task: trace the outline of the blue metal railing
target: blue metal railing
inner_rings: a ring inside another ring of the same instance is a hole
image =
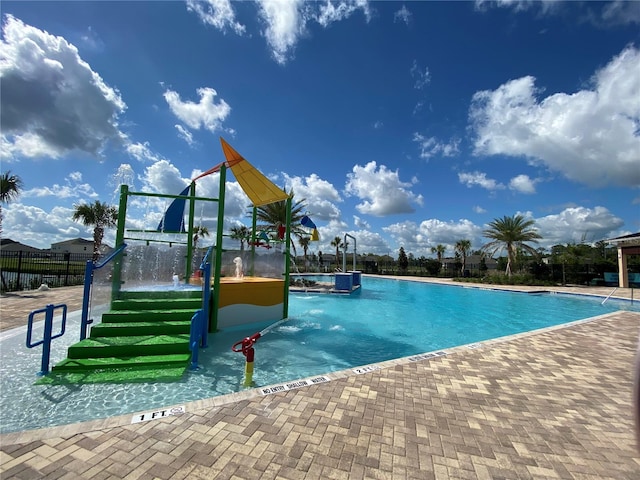
[[[202,277],[203,283],[202,308],[196,311],[191,320],[189,348],[192,353],[192,356],[190,369],[195,371],[198,367],[198,361],[199,347],[204,348],[208,347],[208,323],[210,308],[211,286],[211,265],[208,259],[213,248],[213,244],[207,251],[201,263],[199,268],[203,273]]]
[[[202,309],[198,309],[192,317],[191,320],[189,348],[192,353],[190,369],[195,371],[198,367],[198,360],[199,346],[207,346],[202,344],[207,335],[206,330],[206,318]]]
[[[50,304],[43,309],[35,310],[31,312],[28,318],[28,325],[26,343],[27,348],[33,348],[43,344],[43,349],[41,363],[41,371],[37,374],[42,376],[49,373],[49,369],[51,345],[52,340],[60,337],[65,333],[67,313],[67,304],[62,304],[56,305]],[[44,332],[42,340],[32,343],[33,323],[34,316],[39,313],[45,313]],[[54,310],[62,308],[62,315],[61,328],[60,332],[54,335],[52,334]]]
[[[85,275],[82,311],[80,333],[80,340],[84,340],[87,335],[87,328],[94,320],[88,318],[89,306],[89,302],[91,294],[91,287],[93,283],[93,277],[94,271],[102,268],[119,254],[128,246],[124,243],[114,250],[99,264],[95,264],[90,260],[87,261],[85,269]]]

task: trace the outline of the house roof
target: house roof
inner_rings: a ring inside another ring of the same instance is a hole
[[[640,231],[635,233],[626,235],[605,240],[610,243],[622,244],[633,245],[640,245]]]

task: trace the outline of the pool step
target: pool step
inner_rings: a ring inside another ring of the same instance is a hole
[[[195,312],[199,307],[189,309],[156,309],[134,310],[120,310],[116,311],[112,310],[102,314],[102,323],[118,323],[141,322],[177,321],[179,320],[190,321]]]
[[[145,369],[152,367],[179,367],[184,368],[186,362],[190,362],[190,354],[172,354],[170,355],[153,355],[149,356],[115,357],[85,358],[73,359],[69,358],[57,364],[52,370],[54,372],[73,372],[93,370],[104,370],[118,368]]]
[[[191,360],[189,345],[191,318],[201,306],[201,291],[174,291],[133,292],[129,291],[119,292],[117,299],[112,301],[111,309],[102,315],[102,322],[92,325],[88,338],[72,345],[68,349],[67,359],[54,366],[51,373],[36,383],[44,384],[111,383],[170,381],[181,380]]]
[[[189,335],[191,323],[190,319],[188,320],[150,321],[134,321],[118,322],[114,323],[110,322],[103,322],[92,327],[90,333],[90,338],[139,335],[185,334]]]
[[[139,355],[157,355],[189,353],[189,334],[179,334],[177,335],[121,336],[88,338],[70,346],[68,350],[68,359],[116,357],[127,357]]]
[[[152,366],[148,368],[121,368],[102,370],[103,369],[68,371],[53,371],[48,375],[39,379],[35,383],[41,385],[55,385],[113,383],[167,382],[180,380],[183,376],[186,370],[186,366],[175,367],[167,366]]]
[[[202,303],[201,298],[178,298],[168,299],[146,298],[129,298],[114,300],[111,304],[111,311],[129,311],[134,310],[138,311],[143,310],[164,310],[189,309],[193,311],[199,309]]]

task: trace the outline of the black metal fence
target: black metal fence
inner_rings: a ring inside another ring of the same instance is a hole
[[[83,284],[86,262],[92,259],[92,254],[86,254],[16,251],[2,251],[0,253],[0,291],[5,292],[36,289],[45,284],[50,287],[57,287]]]

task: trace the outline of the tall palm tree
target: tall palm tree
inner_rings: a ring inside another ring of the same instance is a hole
[[[442,245],[443,244],[439,244],[435,247],[431,247],[431,253],[436,253],[438,262],[442,265],[442,262],[443,256],[446,250],[446,246]]]
[[[93,260],[96,261],[99,256],[100,249],[104,235],[105,228],[111,228],[117,226],[118,212],[117,208],[97,200],[91,204],[84,204],[76,205],[74,211],[72,219],[75,221],[79,221],[86,226],[94,226],[93,239],[94,243]]]
[[[512,268],[515,262],[519,248],[533,255],[536,255],[536,250],[524,242],[530,242],[537,243],[537,240],[542,238],[537,232],[534,227],[535,221],[530,219],[526,220],[523,215],[518,214],[511,217],[504,216],[502,219],[495,219],[487,225],[490,227],[483,231],[483,236],[493,240],[483,246],[482,250],[489,253],[493,256],[498,250],[506,249],[507,253],[507,264],[505,273],[511,278],[512,273]]]
[[[330,245],[336,248],[336,252],[335,256],[337,268],[339,268],[340,265],[339,260],[339,250],[340,248],[344,248],[344,244],[341,237],[339,236],[335,236],[333,240],[331,241]]]
[[[307,261],[307,255],[309,246],[311,239],[310,237],[306,236],[299,238],[299,245],[303,248],[304,256],[304,260],[305,270],[306,270],[308,262]]]
[[[239,226],[231,227],[230,232],[231,230],[230,238],[240,241],[240,251],[244,251],[245,242],[249,243],[248,242],[251,232],[249,228],[244,225]]]
[[[461,256],[462,260],[461,275],[464,275],[464,271],[466,270],[466,258],[471,248],[471,241],[467,239],[463,239],[456,242],[455,247],[455,252]]]
[[[195,227],[193,231],[193,249],[196,250],[197,248],[198,241],[202,238],[208,237],[210,235],[208,229],[204,226],[200,225],[196,227]]]
[[[286,217],[287,211],[286,204],[286,200],[275,202],[257,207],[256,212],[256,219],[263,223],[256,228],[263,231],[270,230],[278,231],[279,228],[286,226]],[[291,227],[291,246],[295,255],[297,255],[294,240],[294,238],[299,238],[306,234],[305,230],[300,223],[306,209],[305,198],[294,202],[294,193],[292,188],[288,194],[292,200],[290,229]]]
[[[6,204],[12,201],[18,197],[23,184],[22,180],[16,175],[11,174],[9,170],[0,175],[0,202]],[[2,207],[0,204],[0,234],[2,231]]]

